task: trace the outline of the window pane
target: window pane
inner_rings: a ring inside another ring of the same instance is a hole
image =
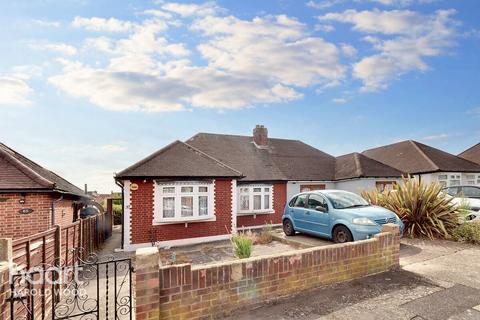
[[[163,193],[175,193],[175,187],[163,187]]]
[[[465,197],[479,198],[480,196],[480,188],[468,187],[463,187],[463,189],[462,190]]]
[[[264,208],[266,209],[270,209],[270,196],[268,195],[264,195]]]
[[[181,187],[181,192],[184,193],[189,193],[193,192],[193,186],[189,186],[187,187]]]
[[[249,192],[249,188],[247,187],[243,187],[241,188],[240,189],[240,193],[248,193]]]
[[[252,209],[256,210],[260,210],[261,208],[261,195],[254,195],[254,208]]]
[[[270,188],[264,188],[264,192],[270,192]]]
[[[311,209],[315,210],[317,206],[327,207],[326,206],[325,200],[321,196],[313,194],[312,193],[309,197],[308,202],[308,208]]]
[[[240,198],[240,210],[249,210],[249,196],[247,195],[241,195]]]
[[[299,195],[296,200],[294,206],[297,207],[305,207],[306,197],[306,195]]]
[[[456,186],[460,185],[460,180],[450,180],[450,185],[452,186]]]
[[[255,188],[254,187],[253,192],[261,192],[261,188]]]
[[[468,175],[467,174],[466,179],[471,179],[469,180],[475,179],[475,175]]]
[[[448,176],[446,175],[439,175],[438,178],[438,180],[447,180]]]
[[[208,191],[208,187],[204,186],[200,186],[198,191],[201,192],[207,192]]]
[[[199,215],[201,216],[208,215],[208,197],[206,196],[200,196],[198,197],[199,203]]]
[[[173,197],[164,197],[163,200],[163,218],[170,218],[174,217],[175,213],[175,198]]]
[[[181,216],[184,217],[189,217],[193,216],[193,197],[189,196],[187,197],[181,197]]]

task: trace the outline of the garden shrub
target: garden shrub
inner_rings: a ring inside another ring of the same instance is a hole
[[[458,207],[452,202],[452,198],[442,192],[442,186],[436,183],[428,184],[413,178],[410,177],[401,179],[403,180],[395,185],[391,191],[386,190],[382,192],[376,190],[364,192],[361,195],[372,204],[384,207],[394,212],[401,218],[405,225],[404,235],[410,237],[427,237],[430,239],[441,238],[446,239],[451,238],[453,232],[459,224],[459,220],[460,213]]]
[[[251,256],[253,243],[252,239],[247,236],[244,234],[240,234],[233,237],[232,238],[232,244],[234,252],[234,253],[239,259],[248,258]]]
[[[478,244],[480,244],[480,222],[473,221],[471,222],[466,222],[457,227],[453,232],[453,237],[456,241],[467,242]]]
[[[267,244],[272,242],[273,241],[273,237],[272,232],[273,228],[271,224],[266,224],[263,228],[259,235],[256,237],[256,241],[255,243],[263,244]]]

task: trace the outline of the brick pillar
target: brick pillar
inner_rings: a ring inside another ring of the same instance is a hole
[[[135,274],[136,318],[138,320],[149,319],[160,319],[159,298],[159,289],[160,285],[159,270],[159,253],[157,247],[140,248],[136,252],[136,259],[135,263],[136,267]]]
[[[10,268],[13,264],[12,259],[12,239],[0,239],[0,320],[6,320],[10,319],[10,306],[7,300],[10,296]]]
[[[393,260],[392,263],[392,267],[395,268],[399,268],[400,266],[399,257],[400,259],[400,229],[398,225],[391,223],[386,224],[382,225],[382,233],[386,232],[390,233],[390,237],[387,239],[391,239],[389,244],[392,249],[391,255]]]

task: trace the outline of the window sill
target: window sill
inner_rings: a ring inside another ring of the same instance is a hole
[[[155,220],[153,221],[153,225],[162,225],[177,224],[181,224],[186,223],[184,224],[199,222],[207,222],[216,221],[216,216],[208,216],[210,217],[199,218],[199,217],[188,219],[165,220]]]
[[[237,212],[237,216],[242,216],[261,215],[272,214],[276,212],[273,210],[269,210],[271,211],[267,211],[251,212]]]

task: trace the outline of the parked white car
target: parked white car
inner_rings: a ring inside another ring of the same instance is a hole
[[[480,187],[470,186],[454,186],[443,189],[444,192],[453,198],[453,202],[459,206],[468,206],[470,210],[468,214],[465,217],[465,221],[480,221]]]
[[[468,206],[470,210],[479,213],[480,211],[480,187],[472,186],[454,186],[443,189],[444,192],[453,197],[453,202],[459,206],[466,205]]]

